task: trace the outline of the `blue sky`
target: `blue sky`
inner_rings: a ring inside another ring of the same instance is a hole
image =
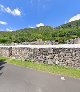
[[[46,25],[51,26],[53,27],[58,26],[67,22],[68,22],[80,19],[80,0],[0,0],[0,30],[3,31],[3,30],[6,31],[10,31],[24,28],[31,27],[36,27],[36,26],[38,27],[42,25],[42,26]]]

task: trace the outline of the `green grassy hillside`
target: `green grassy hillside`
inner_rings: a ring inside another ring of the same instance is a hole
[[[55,40],[57,42],[61,43],[65,43],[66,41],[67,40],[76,38],[80,37],[80,20],[76,21],[75,21],[65,24],[64,24],[58,27],[54,28],[50,27],[51,26],[46,26],[35,28],[27,28],[15,31],[16,32],[0,32],[0,43],[9,43],[14,42],[15,43],[28,42],[37,41],[38,39],[42,39],[44,41],[51,40],[49,41]]]

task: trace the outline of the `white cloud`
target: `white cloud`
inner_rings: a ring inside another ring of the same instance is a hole
[[[6,31],[12,32],[14,30],[7,28],[6,27]]]
[[[17,8],[12,10],[8,7],[4,7],[3,5],[0,5],[0,9],[4,12],[6,12],[15,16],[21,16],[21,11]]]
[[[0,21],[0,25],[7,25],[9,23],[2,21]]]
[[[45,26],[43,23],[38,23],[40,24],[36,24],[36,27]]]
[[[73,21],[78,20],[80,19],[80,14],[75,15],[77,16],[72,17],[69,21],[69,22]]]
[[[65,21],[65,25],[67,22],[68,21]]]
[[[36,28],[34,27],[28,27],[31,28]]]

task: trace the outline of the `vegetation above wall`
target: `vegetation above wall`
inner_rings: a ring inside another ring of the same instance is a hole
[[[46,41],[51,40],[49,41],[55,40],[55,41],[60,43],[64,43],[68,40],[80,37],[80,20],[76,20],[78,21],[74,21],[60,26],[55,28],[49,27],[51,26],[46,26],[35,28],[27,28],[15,31],[16,32],[0,32],[0,43],[9,43],[14,42],[15,43],[28,42],[37,41],[39,39],[43,39],[41,40]]]

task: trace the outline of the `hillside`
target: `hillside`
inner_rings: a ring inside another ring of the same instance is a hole
[[[75,20],[77,21],[73,21],[66,24],[60,25],[59,27],[55,27],[58,29],[63,28],[65,29],[66,28],[79,28],[80,26],[80,20]]]
[[[49,41],[55,40],[57,42],[62,43],[66,43],[66,41],[72,39],[80,37],[80,20],[76,21],[75,21],[65,24],[64,24],[56,28],[53,28],[49,26],[46,26],[34,28],[27,28],[15,31],[16,32],[0,32],[0,43],[9,43],[14,42],[15,43],[28,42],[37,41],[39,39],[43,39],[41,40],[46,41],[51,40]]]

